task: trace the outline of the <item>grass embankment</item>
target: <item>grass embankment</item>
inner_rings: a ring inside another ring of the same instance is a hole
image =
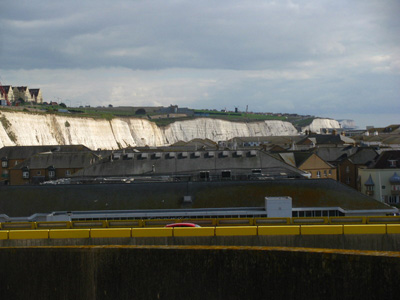
[[[179,121],[192,120],[198,118],[207,118],[218,119],[235,122],[254,122],[268,120],[278,120],[291,122],[296,126],[305,126],[310,124],[314,118],[305,118],[300,116],[296,117],[280,116],[282,115],[259,114],[240,112],[222,112],[214,110],[189,110],[194,114],[176,114],[160,113],[160,107],[88,107],[70,108],[58,105],[33,105],[28,104],[17,107],[7,107],[3,109],[7,110],[22,111],[30,113],[43,113],[83,117],[87,117],[97,119],[111,120],[116,117],[120,117],[141,118],[153,122],[159,126],[166,126],[174,122]]]

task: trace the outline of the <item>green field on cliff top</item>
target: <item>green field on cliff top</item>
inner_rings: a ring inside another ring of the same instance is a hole
[[[7,110],[20,111],[34,113],[43,113],[85,117],[99,118],[103,119],[110,120],[116,117],[130,117],[146,119],[155,123],[160,126],[164,126],[176,121],[191,120],[197,118],[211,118],[237,122],[252,122],[268,120],[279,120],[291,122],[296,126],[304,126],[310,124],[314,117],[306,116],[283,114],[273,114],[237,112],[224,112],[213,110],[201,109],[188,109],[188,113],[166,113],[159,110],[163,107],[78,107],[68,107],[57,105],[35,105],[28,104],[15,107],[1,107],[0,110]]]

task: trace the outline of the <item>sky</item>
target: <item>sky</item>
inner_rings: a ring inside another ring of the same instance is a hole
[[[168,106],[172,104],[192,108],[239,110],[257,112],[294,113],[339,119],[353,119],[360,128],[367,125],[382,126],[400,123],[400,8],[400,0],[346,0],[272,1],[250,0],[246,1],[222,0],[215,1],[155,0],[2,0],[0,12],[0,80],[3,85],[24,86],[41,89],[45,101],[63,102],[70,106],[90,105],[97,106]]]

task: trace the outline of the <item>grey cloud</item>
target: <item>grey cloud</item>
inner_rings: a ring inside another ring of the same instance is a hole
[[[238,106],[244,109],[247,104],[253,111],[291,112],[324,115],[354,112],[366,114],[373,112],[384,114],[399,110],[400,62],[400,1],[360,0],[269,1],[253,0],[249,1],[227,0],[214,1],[154,0],[149,1],[107,0],[80,0],[60,1],[38,0],[3,0],[0,14],[0,72],[6,79],[5,84],[36,84],[46,88],[45,94],[51,99],[55,97],[68,98],[72,101],[107,105],[111,100],[120,105],[131,105],[135,103],[165,105],[176,103],[183,106],[221,108]],[[78,88],[71,91],[70,84]],[[100,91],[106,85],[106,91]]]
[[[221,69],[252,69],[281,68],[300,61],[340,56],[347,51],[358,51],[352,47],[354,43],[365,48],[374,47],[369,41],[379,37],[363,36],[363,25],[358,21],[366,16],[356,12],[360,3],[353,4],[340,1],[332,5],[330,1],[317,1],[306,4],[302,2],[234,1],[112,1],[70,1],[63,3],[57,3],[45,1],[22,1],[23,5],[18,1],[8,1],[2,16],[1,24],[3,37],[7,42],[2,44],[2,56],[11,58],[4,63],[3,68],[37,68],[80,67],[87,68],[120,66],[135,69],[190,68]],[[369,11],[367,17],[372,16]]]

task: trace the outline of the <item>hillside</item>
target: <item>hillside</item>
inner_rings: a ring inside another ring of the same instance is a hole
[[[1,111],[0,116],[0,147],[16,145],[33,145],[58,144],[63,145],[82,144],[92,149],[116,149],[131,146],[162,146],[169,145],[178,141],[188,141],[195,138],[206,138],[217,142],[239,136],[262,136],[295,135],[299,133],[291,123],[278,120],[270,120],[254,122],[232,122],[218,119],[204,118],[198,118],[182,121],[177,121],[165,126],[159,126],[155,123],[145,119],[129,117],[115,117],[109,120],[102,118],[94,118],[52,114]],[[330,125],[332,120],[319,119],[315,127]]]

